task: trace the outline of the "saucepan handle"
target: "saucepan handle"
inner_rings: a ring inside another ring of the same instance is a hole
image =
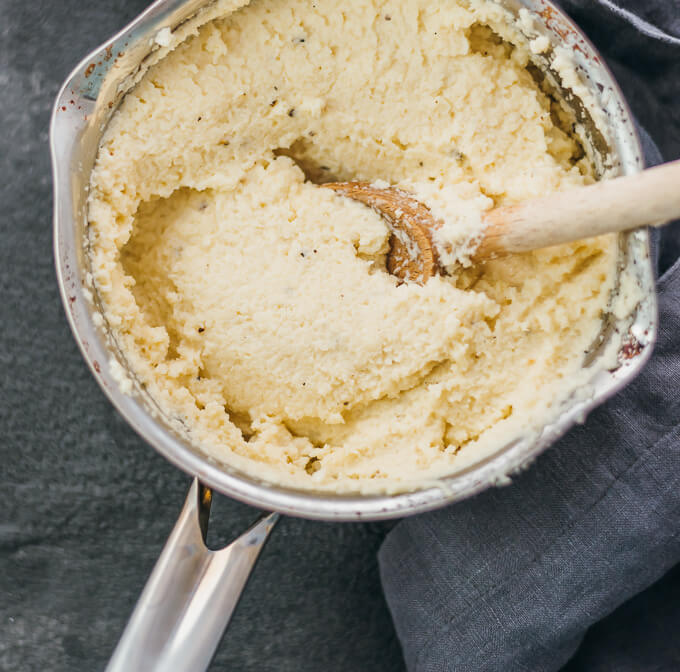
[[[201,672],[208,668],[256,561],[279,516],[275,513],[265,515],[246,532],[227,547],[217,551],[208,550],[205,543],[212,493],[195,479],[178,520],[151,574],[107,668],[107,672]]]

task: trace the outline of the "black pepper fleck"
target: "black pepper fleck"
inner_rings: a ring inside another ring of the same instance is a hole
[[[202,333],[205,332],[205,328],[203,327],[199,327],[198,329],[198,333]]]
[[[273,100],[270,104],[271,107],[277,106],[276,105],[278,102],[278,100],[277,99]]]
[[[295,108],[291,108],[288,112],[288,116],[290,117],[294,117],[295,115]]]

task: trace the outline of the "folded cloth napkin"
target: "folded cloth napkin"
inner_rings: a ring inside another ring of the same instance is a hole
[[[658,245],[662,274],[659,280],[660,332],[654,355],[642,374],[617,396],[591,414],[584,426],[576,427],[507,488],[491,490],[449,508],[401,521],[388,535],[378,555],[384,591],[410,672],[466,670],[543,672],[561,669],[575,653],[589,628],[680,563],[680,271],[678,225],[663,234]],[[614,69],[638,116],[646,121],[664,119],[663,129],[651,125],[666,160],[680,156],[680,12],[679,0],[618,0],[571,0],[562,3],[610,58],[623,58]],[[602,669],[622,671],[680,669],[680,660],[664,667],[661,658],[652,669],[622,658]],[[648,164],[660,163],[662,157],[646,133],[642,133]],[[646,69],[658,80],[656,95],[647,99]]]

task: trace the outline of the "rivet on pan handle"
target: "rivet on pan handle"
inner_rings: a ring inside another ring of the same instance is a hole
[[[107,672],[200,672],[208,668],[254,566],[264,545],[279,517],[276,513],[265,515],[246,532],[228,546],[218,551],[209,550],[205,544],[212,493],[195,479],[178,520],[151,574],[107,668]]]

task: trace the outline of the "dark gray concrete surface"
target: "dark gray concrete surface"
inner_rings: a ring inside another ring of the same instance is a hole
[[[62,81],[82,57],[147,6],[146,0],[60,1],[0,0],[0,381],[0,671],[103,669],[182,505],[190,481],[140,440],[117,415],[92,379],[70,335],[57,292],[51,249],[52,202],[47,129],[51,105]],[[375,555],[386,529],[386,525],[336,525],[285,519],[272,537],[211,669],[245,671],[402,671],[401,655],[380,588]],[[258,513],[253,509],[221,497],[214,506],[211,535],[216,545],[244,530]]]

